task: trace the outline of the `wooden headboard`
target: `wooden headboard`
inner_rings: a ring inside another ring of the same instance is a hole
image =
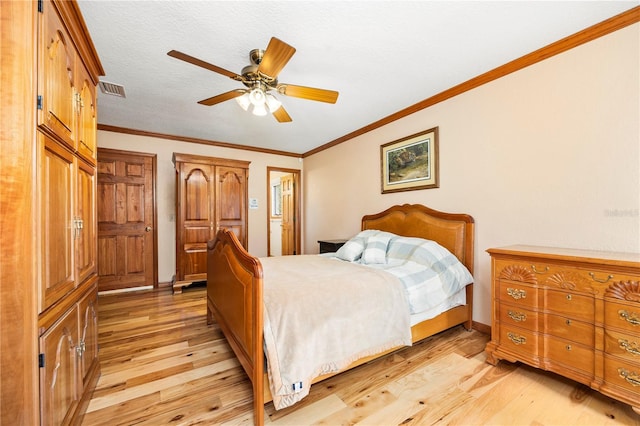
[[[470,215],[464,214],[445,213],[417,204],[405,204],[393,206],[383,212],[371,215],[365,215],[362,219],[362,230],[373,229],[390,232],[399,235],[410,237],[417,237],[436,241],[455,255],[467,268],[473,275],[474,243],[474,220]]]

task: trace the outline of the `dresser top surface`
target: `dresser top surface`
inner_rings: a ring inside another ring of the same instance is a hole
[[[589,250],[567,248],[524,245],[514,245],[496,248],[491,248],[486,251],[493,256],[498,255],[529,257],[552,260],[575,261],[586,263],[611,264],[636,268],[640,268],[640,253],[613,252],[609,251]]]

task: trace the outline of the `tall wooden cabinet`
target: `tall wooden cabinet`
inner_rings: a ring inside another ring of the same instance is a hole
[[[487,250],[491,254],[493,303],[492,337],[486,349],[488,362],[496,365],[500,359],[523,362],[535,367],[555,372],[589,386],[611,397],[631,405],[635,411],[640,413],[640,254],[614,253],[528,246],[512,246]]]
[[[174,153],[173,158],[176,174],[176,273],[173,284],[174,292],[180,293],[183,287],[198,281],[207,280],[207,242],[215,237],[218,229],[225,228],[233,231],[246,249],[247,245],[247,204],[248,197],[247,186],[250,162],[186,154]]]
[[[2,313],[1,388],[2,397],[0,424],[28,424],[57,425],[77,422],[85,410],[100,373],[97,341],[96,206],[96,88],[98,77],[104,73],[78,7],[74,1],[41,0],[32,2],[2,2],[2,58],[2,107],[3,113],[1,198],[2,202],[2,294],[0,308]],[[5,132],[5,117],[12,128]],[[12,146],[11,153],[3,147]],[[11,86],[12,93],[4,93]]]

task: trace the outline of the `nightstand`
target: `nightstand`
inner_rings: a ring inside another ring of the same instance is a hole
[[[347,239],[337,239],[335,240],[318,240],[319,246],[319,252],[320,254],[324,253],[328,253],[335,252],[342,246],[346,243]]]

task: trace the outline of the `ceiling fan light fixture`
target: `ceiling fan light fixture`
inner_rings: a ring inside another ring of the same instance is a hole
[[[247,92],[242,95],[238,97],[235,98],[237,102],[244,111],[247,111],[250,105],[251,105],[250,96],[248,92]]]
[[[266,104],[263,103],[263,104],[254,105],[252,111],[253,114],[257,116],[263,116],[267,115],[268,110],[267,112]]]
[[[282,104],[279,100],[269,93],[266,93],[266,102],[267,106],[272,113],[279,109],[282,105]]]
[[[256,87],[257,88],[252,89],[250,93],[249,94],[249,99],[251,103],[255,107],[259,105],[264,106],[264,105],[266,101],[266,96],[264,91],[260,88]]]

